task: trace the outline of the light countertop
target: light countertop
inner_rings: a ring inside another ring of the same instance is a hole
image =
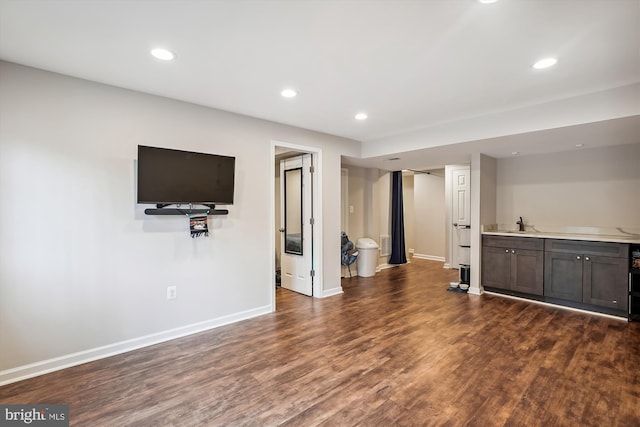
[[[584,227],[566,227],[548,226],[550,227],[525,225],[525,231],[518,231],[517,225],[488,224],[482,226],[482,235],[489,235],[515,237],[529,237],[551,239],[558,239],[588,241],[610,242],[619,243],[640,244],[640,230],[636,229],[614,228]]]

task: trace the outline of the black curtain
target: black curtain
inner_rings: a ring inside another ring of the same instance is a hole
[[[392,174],[392,192],[391,215],[391,239],[392,249],[389,264],[403,264],[407,262],[405,248],[403,201],[402,171],[394,171]]]

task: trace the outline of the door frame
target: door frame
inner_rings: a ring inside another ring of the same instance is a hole
[[[342,167],[341,170],[341,231],[342,231],[348,234],[349,232],[349,215],[350,215],[348,183],[349,177],[349,169]]]
[[[452,217],[453,203],[453,172],[459,170],[470,170],[470,164],[455,164],[451,165],[445,165],[445,191],[446,213],[445,218],[446,235],[445,239],[447,248],[446,249],[446,261],[443,267],[451,269],[458,269],[458,264],[454,258],[455,253],[454,246],[457,246],[457,237],[454,230]]]
[[[318,298],[323,298],[323,271],[324,267],[323,258],[323,247],[322,238],[323,234],[322,207],[323,196],[322,187],[322,150],[316,147],[307,146],[276,140],[271,140],[270,171],[270,221],[271,227],[275,227],[276,222],[275,213],[275,178],[276,148],[284,148],[306,153],[311,154],[314,171],[312,178],[313,203],[312,213],[314,218],[312,250],[315,274],[313,280],[313,297]],[[270,288],[271,302],[271,310],[275,312],[276,308],[275,290],[276,284],[275,272],[276,256],[275,232],[271,232],[270,246],[271,274],[271,280],[268,281]]]

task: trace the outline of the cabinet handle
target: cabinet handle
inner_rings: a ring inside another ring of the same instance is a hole
[[[576,258],[577,260],[581,260],[581,256],[577,256]]]
[[[505,253],[508,253],[510,251],[507,249],[505,249]]]
[[[587,261],[590,261],[590,258],[589,257],[585,257],[586,262]]]

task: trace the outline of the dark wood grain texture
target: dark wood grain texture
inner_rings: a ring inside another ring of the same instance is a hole
[[[414,260],[411,264],[379,272],[375,277],[343,279],[345,294],[317,300],[278,288],[276,313],[34,378],[0,388],[0,403],[69,403],[72,425],[80,426],[479,426],[640,426],[640,328],[637,324],[489,295],[480,297],[446,291],[449,282],[458,276],[437,262]]]

